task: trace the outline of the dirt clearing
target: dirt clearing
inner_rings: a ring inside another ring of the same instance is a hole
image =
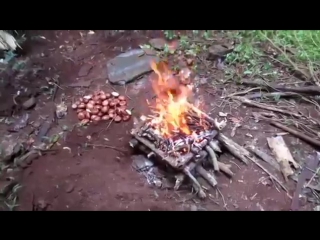
[[[268,35],[264,45],[256,49],[265,49],[263,58],[255,57],[255,48],[248,49],[235,32],[197,32],[145,31],[84,31],[31,31],[26,34],[27,39],[22,46],[24,50],[22,56],[17,56],[8,63],[0,63],[1,73],[0,104],[2,144],[2,157],[4,148],[9,149],[6,154],[11,157],[1,160],[0,201],[2,210],[148,210],[190,210],[194,211],[227,210],[314,210],[319,204],[318,157],[316,152],[319,134],[318,89],[315,73],[307,79],[299,69],[295,69],[282,57],[283,49],[272,42],[272,38]],[[149,183],[143,172],[138,172],[133,166],[135,153],[129,145],[134,118],[150,114],[149,102],[153,103],[155,94],[150,78],[154,75],[150,65],[151,60],[165,60],[173,71],[178,72],[187,67],[192,73],[183,84],[193,84],[195,93],[194,100],[202,102],[202,110],[210,116],[227,122],[221,133],[249,151],[248,165],[243,164],[235,155],[225,150],[219,157],[219,161],[228,165],[233,173],[232,179],[217,171],[215,176],[218,183],[216,189],[207,189],[208,197],[202,200],[195,195],[190,184],[185,183],[176,191],[162,178],[161,187]],[[117,123],[111,120],[80,126],[76,111],[72,109],[72,104],[87,95],[99,91],[109,93],[116,92],[126,98],[126,109],[133,111],[129,121]],[[281,147],[275,148],[271,141],[281,141]],[[252,53],[249,64],[245,62],[247,54]],[[294,134],[290,129],[300,132]],[[19,150],[15,145],[19,141]],[[305,59],[298,59],[300,64]],[[285,53],[290,56],[295,54]]]

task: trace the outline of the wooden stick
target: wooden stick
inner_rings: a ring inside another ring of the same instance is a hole
[[[206,147],[205,145],[205,149],[208,153],[210,158],[208,159],[210,159],[215,171],[219,171],[219,167],[217,157],[215,153],[211,147],[207,145]]]
[[[217,182],[214,176],[214,175],[211,174],[204,169],[201,165],[197,165],[196,169],[199,174],[206,180],[207,180],[209,184],[213,187],[215,187],[217,184]]]
[[[252,81],[242,80],[241,83],[242,84],[255,87],[263,87],[268,89],[272,89],[281,92],[291,92],[303,94],[316,95],[320,95],[320,87],[316,86],[312,86],[292,87],[281,86],[281,85],[268,84],[263,81]]]
[[[154,144],[143,138],[136,135],[134,137],[140,142],[146,146],[153,152],[155,153],[165,161],[170,164],[173,168],[180,169],[184,167],[194,156],[193,153],[190,152],[179,158],[174,158],[169,156],[165,156],[165,153],[159,149],[155,148]]]
[[[253,99],[267,97],[265,98],[270,97],[286,97],[301,96],[300,94],[291,92],[273,92],[269,93],[255,93],[248,95],[245,96],[245,98],[249,99]]]
[[[277,182],[281,187],[284,190],[288,193],[288,190],[280,180],[271,173],[263,166],[254,158],[252,158],[250,157],[249,159],[265,172],[270,176],[270,178]],[[291,196],[288,197],[292,198]]]
[[[295,136],[317,147],[320,147],[320,141],[317,140],[306,135],[300,131],[295,130],[284,125],[278,122],[272,121],[270,121],[270,124],[279,128],[290,133]]]
[[[269,106],[265,104],[263,104],[256,102],[250,100],[243,97],[233,97],[233,99],[236,99],[240,101],[245,104],[262,109],[269,110],[269,111],[278,112],[286,115],[293,116],[299,118],[303,117],[301,115],[301,114],[286,110],[277,108],[272,106]]]
[[[218,136],[218,140],[230,151],[230,153],[240,160],[246,164],[248,164],[248,161],[246,157],[250,155],[250,153],[245,149],[239,145],[235,142],[228,138],[224,135],[220,133]]]
[[[231,170],[231,165],[223,163],[224,162],[218,162],[220,170],[221,171],[228,175],[229,177],[233,177],[234,174]]]
[[[280,171],[281,171],[280,167],[276,160],[272,157],[271,156],[252,145],[249,145],[248,148],[252,153],[253,151],[253,153],[264,161],[268,163],[277,170]]]

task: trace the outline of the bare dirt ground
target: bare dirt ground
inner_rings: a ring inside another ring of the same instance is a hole
[[[228,154],[222,155],[222,161],[231,163],[235,175],[232,181],[222,175],[217,177],[221,194],[213,192],[214,199],[202,201],[196,199],[186,200],[190,195],[189,191],[176,192],[169,190],[161,190],[149,185],[144,178],[132,169],[131,150],[128,144],[132,122],[113,124],[106,130],[107,123],[101,123],[83,128],[72,128],[78,121],[74,112],[69,108],[67,116],[52,127],[48,135],[63,132],[62,128],[74,129],[65,135],[54,148],[56,152],[48,153],[29,163],[18,172],[11,171],[2,176],[2,181],[9,176],[16,176],[22,186],[18,195],[18,210],[33,210],[35,204],[43,204],[47,210],[210,210],[290,210],[291,200],[286,192],[277,187],[263,171],[252,164],[245,166]],[[25,48],[26,55],[18,59],[26,61],[25,71],[31,68],[31,73],[21,77],[18,85],[17,74],[10,73],[10,84],[1,87],[0,111],[5,111],[13,105],[12,98],[21,82],[33,91],[39,90],[41,86],[46,86],[49,79],[59,76],[59,86],[55,100],[58,103],[64,95],[67,103],[70,106],[74,98],[98,89],[109,91],[113,89],[130,97],[129,106],[134,108],[134,114],[139,115],[148,111],[145,99],[150,99],[153,95],[150,83],[147,77],[124,86],[111,86],[107,81],[106,64],[107,60],[126,50],[147,43],[148,39],[162,36],[161,31],[137,32],[128,32],[106,37],[104,30],[91,35],[86,31],[40,31],[29,33],[35,36],[39,35],[46,38],[31,39]],[[242,121],[242,127],[236,130],[235,141],[242,144],[252,140],[248,133],[257,139],[257,145],[263,149],[267,149],[266,137],[273,136],[279,130],[267,124],[255,122],[251,117],[252,108],[241,106],[231,112],[231,116]],[[200,89],[199,96],[204,98],[211,116],[216,115],[220,112],[228,112],[227,107],[221,108],[214,105],[228,86],[217,86],[209,91],[205,83]],[[51,99],[42,94],[37,99],[36,107],[29,111],[31,120],[38,121],[50,117],[54,110]],[[307,145],[289,135],[285,135],[284,138],[295,158],[304,158],[312,151]],[[85,147],[85,143],[100,145],[107,144],[125,150],[125,154],[109,148],[97,147]],[[92,80],[90,88],[77,88],[68,86],[75,82]],[[93,66],[85,77],[78,77],[80,69],[85,66]],[[10,133],[13,137],[26,138],[27,127],[17,133]],[[7,134],[8,124],[1,123],[0,130],[2,134]],[[229,124],[224,132],[228,137],[233,126]],[[292,181],[289,191],[291,196],[296,186]],[[314,205],[305,203],[302,209],[311,209]],[[23,110],[14,114],[18,117],[27,111]]]

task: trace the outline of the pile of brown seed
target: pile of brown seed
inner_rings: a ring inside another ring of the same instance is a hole
[[[78,118],[81,122],[82,125],[86,125],[90,122],[97,123],[102,120],[106,121],[107,120],[112,120],[117,123],[124,121],[128,121],[131,116],[131,111],[127,107],[127,100],[125,96],[123,96],[116,92],[106,93],[103,91],[99,91],[99,92],[81,97],[79,100],[72,104],[72,109],[76,110]]]

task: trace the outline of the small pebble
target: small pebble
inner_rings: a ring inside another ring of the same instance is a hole
[[[68,184],[66,188],[66,191],[67,193],[71,193],[74,189],[74,185],[72,184]]]

